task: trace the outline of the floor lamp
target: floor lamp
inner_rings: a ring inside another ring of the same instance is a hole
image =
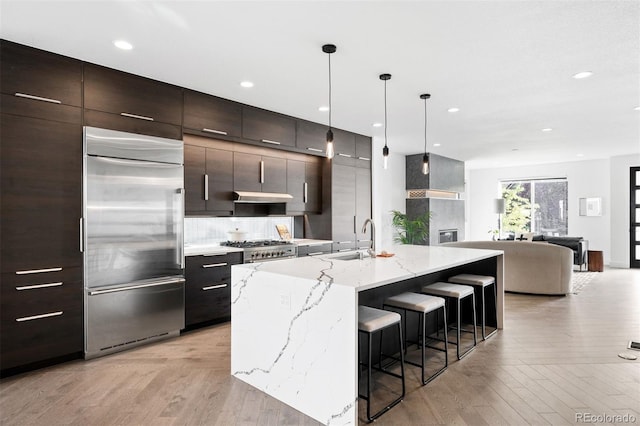
[[[494,200],[494,212],[499,215],[498,216],[498,239],[501,239],[501,216],[505,211],[505,202],[503,198],[499,198]]]

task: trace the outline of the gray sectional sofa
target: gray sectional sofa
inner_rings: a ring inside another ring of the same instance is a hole
[[[573,268],[574,253],[572,249],[559,245],[542,242],[516,241],[501,240],[503,241],[461,241],[442,244],[444,246],[499,250],[504,250],[504,285],[505,291],[523,293],[553,295],[565,295],[571,292],[571,284]]]

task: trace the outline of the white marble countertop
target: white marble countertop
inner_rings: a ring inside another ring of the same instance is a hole
[[[234,265],[233,268],[247,268],[281,275],[330,283],[336,285],[351,287],[358,292],[374,288],[418,276],[504,254],[499,250],[487,250],[434,246],[397,245],[392,248],[394,256],[348,260],[341,260],[336,258],[355,252],[339,253],[261,263]]]
[[[218,254],[222,255],[233,252],[243,252],[243,249],[231,247],[221,246],[218,244],[200,244],[196,245],[185,245],[185,256],[212,255]]]

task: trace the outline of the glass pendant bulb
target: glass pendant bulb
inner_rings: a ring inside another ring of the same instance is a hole
[[[332,159],[334,156],[333,134],[333,133],[331,129],[330,128],[327,132],[326,139],[327,144],[326,145],[326,152],[327,158]]]
[[[383,148],[383,168],[387,170],[388,164],[389,148],[385,145]]]
[[[425,153],[423,156],[423,160],[422,173],[425,175],[429,173],[429,168],[428,155]]]

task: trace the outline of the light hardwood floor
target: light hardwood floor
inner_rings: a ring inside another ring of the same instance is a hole
[[[408,381],[406,399],[375,422],[381,425],[418,425],[441,424],[477,425],[574,424],[577,414],[634,416],[636,424],[640,424],[640,361],[627,361],[618,357],[630,339],[640,340],[640,270],[608,269],[596,277],[580,294],[558,297],[506,294],[506,328],[477,347],[475,351],[461,361],[455,360],[455,347],[451,348],[449,369],[427,386],[418,386],[419,368],[407,367]],[[302,425],[318,423],[230,376],[230,327],[228,323],[188,333],[176,339],[89,361],[80,360],[4,379],[0,383],[0,424],[5,425]],[[365,403],[360,403],[361,420]]]

